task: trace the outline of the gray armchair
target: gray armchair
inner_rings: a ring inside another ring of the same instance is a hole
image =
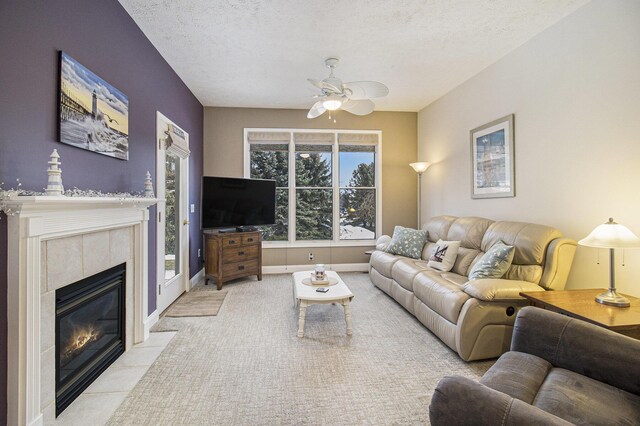
[[[478,383],[463,377],[449,376],[442,379],[437,386],[430,405],[430,420],[433,425],[564,425],[570,424],[613,425],[640,425],[640,341],[610,331],[582,321],[537,308],[527,307],[520,311],[515,322],[511,351],[503,354]]]

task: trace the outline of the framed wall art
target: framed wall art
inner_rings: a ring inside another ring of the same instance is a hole
[[[491,122],[470,131],[471,152],[472,198],[488,198],[515,197],[514,131],[514,115],[512,114]]]
[[[60,77],[58,119],[59,141],[80,148],[127,161],[129,157],[128,140],[128,110],[129,104],[127,96],[65,53],[60,51]]]

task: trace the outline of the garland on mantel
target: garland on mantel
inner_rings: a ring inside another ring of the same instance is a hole
[[[153,198],[153,194],[149,195],[146,191],[134,193],[124,192],[103,192],[99,190],[93,190],[91,189],[85,190],[74,187],[74,188],[63,191],[62,196],[72,198],[84,197],[99,198],[108,198],[120,200],[122,204],[129,199],[140,199]],[[19,213],[7,205],[8,199],[17,196],[47,196],[46,191],[41,191],[25,190],[21,188],[22,184],[19,179],[16,179],[17,188],[3,189],[4,182],[0,182],[0,212],[8,216],[12,216]]]

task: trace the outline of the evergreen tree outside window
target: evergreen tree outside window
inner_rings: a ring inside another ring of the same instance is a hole
[[[254,179],[271,179],[276,181],[276,224],[258,227],[263,231],[263,239],[266,241],[288,241],[288,226],[289,172],[289,167],[288,144],[282,144],[252,143],[250,146],[250,177]]]
[[[332,145],[295,144],[296,211],[295,240],[333,240],[333,198],[332,175]]]
[[[276,179],[276,225],[262,227],[264,241],[296,243],[342,243],[356,246],[358,241],[374,241],[380,220],[378,187],[380,183],[379,147],[381,135],[380,131],[337,131],[327,130],[245,129],[246,162],[246,173],[250,178]]]
[[[340,205],[339,209],[340,217],[340,240],[359,239],[375,239],[376,223],[375,157],[375,146],[367,145],[339,145]]]

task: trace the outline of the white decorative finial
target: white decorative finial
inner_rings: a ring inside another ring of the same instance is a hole
[[[50,156],[50,159],[48,163],[49,167],[47,171],[48,175],[48,185],[46,189],[46,195],[55,196],[59,196],[63,195],[64,189],[62,184],[62,180],[61,175],[62,171],[60,167],[61,163],[59,160],[60,157],[55,148]]]
[[[149,171],[146,172],[145,185],[145,197],[150,198],[154,198],[154,194],[151,176]]]

